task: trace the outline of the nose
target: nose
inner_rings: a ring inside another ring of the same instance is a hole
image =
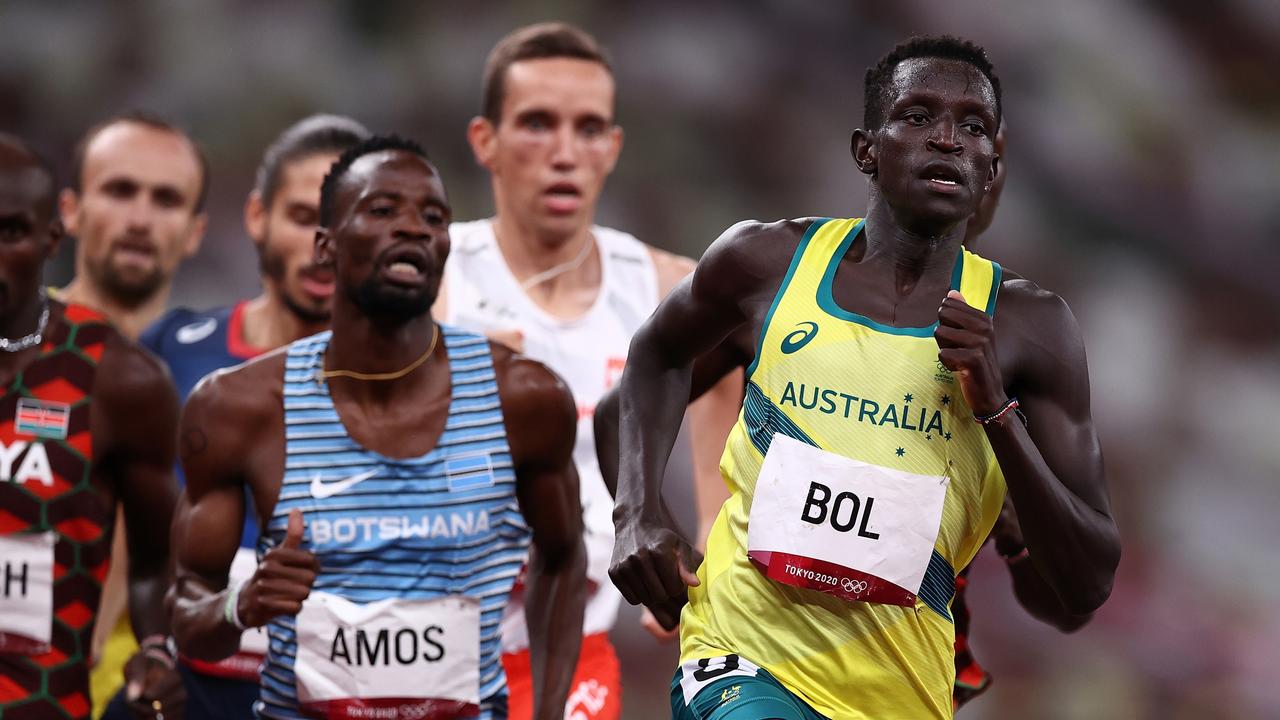
[[[957,141],[956,130],[956,123],[950,117],[942,117],[933,126],[933,130],[926,141],[928,148],[947,154],[961,153],[962,147]]]
[[[578,162],[579,151],[577,135],[572,123],[565,122],[560,124],[554,133],[551,160],[552,165],[555,169],[565,171],[574,169]]]
[[[153,220],[153,210],[144,193],[137,193],[128,204],[126,215],[127,231],[132,234],[145,235],[149,233]]]
[[[430,229],[422,215],[416,211],[410,210],[401,214],[400,221],[396,223],[392,231],[392,236],[398,240],[411,241],[422,241],[430,238]]]

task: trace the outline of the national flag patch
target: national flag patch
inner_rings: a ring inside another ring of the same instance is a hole
[[[15,418],[15,432],[23,433],[46,438],[63,439],[67,438],[70,412],[70,405],[66,403],[28,398],[21,398],[18,402]]]

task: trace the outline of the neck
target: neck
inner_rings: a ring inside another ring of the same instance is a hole
[[[875,265],[887,265],[893,268],[895,290],[901,295],[909,294],[923,280],[941,279],[948,282],[964,237],[965,222],[937,227],[914,227],[901,221],[887,203],[873,190],[863,234],[866,243],[857,261]]]
[[[302,338],[318,333],[329,326],[328,319],[309,323],[287,306],[280,293],[275,289],[270,281],[264,280],[264,292],[246,303],[243,311],[241,331],[241,340],[250,347],[265,350],[273,349]]]
[[[103,313],[122,334],[135,341],[145,329],[162,315],[167,305],[171,287],[170,283],[164,283],[148,298],[138,304],[126,304],[111,296],[85,279],[84,273],[78,273],[71,283],[60,291],[59,296],[63,301],[84,305]]]
[[[561,290],[598,287],[601,279],[601,268],[590,226],[586,225],[567,236],[541,237],[530,227],[522,225],[509,214],[499,213],[492,224],[498,246],[505,262],[515,278],[522,284],[536,278],[539,274],[553,272],[554,276],[541,281],[527,290],[540,296],[550,296]],[[562,268],[564,272],[555,272],[555,268]]]
[[[326,354],[325,369],[353,371],[366,374],[391,373],[402,370],[419,359],[431,344],[434,334],[440,332],[429,312],[403,322],[387,322],[368,317],[345,299],[335,298],[332,320],[333,334]],[[444,341],[437,341],[433,357],[402,377],[391,380],[364,381],[345,378],[330,378],[330,384],[342,384],[344,393],[349,393],[362,401],[385,401],[395,398],[433,372],[436,365],[433,361],[441,351]]]
[[[45,306],[45,301],[39,293],[35,293],[23,300],[11,309],[11,311],[0,316],[0,336],[14,341],[36,331],[40,316]]]

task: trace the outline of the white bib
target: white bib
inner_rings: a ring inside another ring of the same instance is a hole
[[[463,717],[479,708],[480,607],[476,599],[456,596],[427,600],[388,599],[361,605],[331,594],[313,591],[297,617],[297,655],[294,667],[300,706],[307,716],[321,718],[410,718],[430,720]]]
[[[49,651],[52,627],[54,552],[57,537],[55,532],[0,536],[0,652],[30,655],[42,654]]]
[[[924,476],[862,462],[817,448],[775,433],[757,480],[748,527],[748,555],[765,576],[785,584],[826,592],[845,599],[909,606],[914,604],[928,566],[940,526],[948,479],[941,476]]]

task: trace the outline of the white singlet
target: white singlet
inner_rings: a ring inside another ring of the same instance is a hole
[[[596,456],[592,419],[596,403],[605,392],[619,381],[633,334],[654,310],[660,297],[657,276],[649,248],[629,234],[596,225],[591,228],[602,263],[601,289],[592,307],[578,319],[563,320],[547,314],[527,296],[505,262],[492,229],[492,219],[451,224],[452,248],[445,269],[445,316],[437,319],[477,332],[520,330],[524,337],[524,355],[546,364],[569,384],[578,406],[578,424],[574,458],[580,478],[588,561],[587,576],[595,588],[588,601],[584,621],[584,636],[611,630],[622,598],[607,575],[614,542],[613,501],[603,481]],[[529,646],[522,600],[513,594],[503,621],[503,648],[513,653]]]

